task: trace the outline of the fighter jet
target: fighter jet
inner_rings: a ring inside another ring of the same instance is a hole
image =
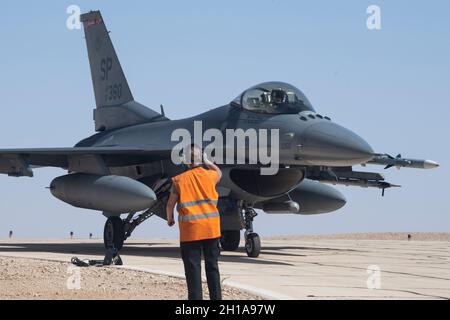
[[[234,251],[240,246],[241,230],[245,230],[245,249],[249,257],[258,257],[261,249],[261,239],[252,227],[258,209],[268,214],[289,214],[310,215],[334,212],[346,204],[345,196],[329,184],[378,188],[382,190],[398,186],[385,181],[384,176],[378,173],[353,171],[355,165],[383,165],[389,167],[433,168],[439,166],[436,162],[428,160],[407,159],[374,152],[368,143],[355,133],[317,112],[302,91],[294,86],[281,82],[267,82],[251,87],[224,105],[188,119],[171,120],[166,117],[163,108],[158,112],[135,102],[100,12],[92,11],[80,16],[84,28],[96,104],[94,112],[95,134],[78,142],[74,147],[42,149],[0,149],[0,173],[16,177],[32,177],[34,169],[41,167],[58,167],[67,170],[67,174],[56,178],[50,184],[50,191],[57,198],[73,206],[102,212],[106,219],[104,230],[104,247],[120,250],[137,226],[154,215],[166,220],[165,208],[171,185],[171,178],[187,168],[173,160],[173,150],[180,142],[173,139],[173,132],[182,129],[195,136],[199,123],[201,133],[211,130],[225,134],[229,130],[240,130],[245,133],[251,130],[277,132],[278,155],[276,159],[277,171],[270,175],[262,174],[261,169],[267,169],[268,163],[261,161],[225,162],[220,165],[224,175],[218,186],[222,236],[220,243],[223,250]],[[233,146],[233,159],[240,156],[246,160],[252,151],[249,145]]]

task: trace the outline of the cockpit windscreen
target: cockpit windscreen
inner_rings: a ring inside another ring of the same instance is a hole
[[[298,113],[304,111],[314,111],[314,109],[306,97],[300,90],[289,84],[280,82],[268,82],[253,87],[247,90],[235,99],[232,103],[240,106],[247,110],[260,113],[275,114],[289,114]]]

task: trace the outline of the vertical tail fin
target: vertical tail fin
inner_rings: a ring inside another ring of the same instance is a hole
[[[146,107],[134,101],[130,88],[126,79],[102,17],[100,11],[92,11],[82,15],[81,14],[80,19],[83,24],[85,35],[96,103],[96,109],[94,113],[95,127],[97,131],[111,130],[127,126],[139,124],[152,121],[169,120],[157,112]]]
[[[101,14],[99,11],[91,11],[91,12],[81,15],[80,19],[84,27],[93,84],[97,108],[102,107],[122,104],[133,100],[132,94],[115,51]]]

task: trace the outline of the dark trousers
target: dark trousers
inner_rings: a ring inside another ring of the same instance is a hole
[[[220,255],[219,242],[219,238],[215,239],[211,239],[180,243],[182,260],[183,260],[188,290],[188,300],[202,300],[203,298],[201,272],[201,257],[203,251],[207,281],[211,300],[221,300],[222,298],[219,269],[218,264],[218,259]]]

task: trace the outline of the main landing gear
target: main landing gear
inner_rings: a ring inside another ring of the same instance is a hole
[[[125,240],[125,233],[124,222],[120,217],[116,216],[110,216],[106,221],[104,228],[104,244],[106,249],[113,248],[117,249],[119,252],[122,248]]]
[[[220,238],[220,242],[221,248],[225,251],[235,251],[238,249],[240,241],[240,230],[228,230],[222,232],[222,237]]]
[[[124,241],[130,237],[135,228],[151,217],[156,214],[160,215],[165,214],[165,205],[169,194],[168,191],[170,188],[170,180],[166,179],[163,179],[155,186],[154,190],[158,200],[154,202],[152,206],[147,210],[135,216],[137,213],[130,213],[124,220],[119,216],[104,214],[108,217],[105,223],[103,236],[104,240],[104,245],[108,255],[108,252],[119,252],[123,247]]]
[[[130,237],[135,228],[142,223],[154,215],[156,210],[161,209],[158,207],[163,205],[162,201],[158,201],[153,207],[140,214],[133,219],[134,213],[129,214],[126,219],[122,219],[118,216],[111,216],[106,220],[104,228],[104,244],[106,249],[113,248],[117,249],[119,252],[122,248],[125,240]]]

